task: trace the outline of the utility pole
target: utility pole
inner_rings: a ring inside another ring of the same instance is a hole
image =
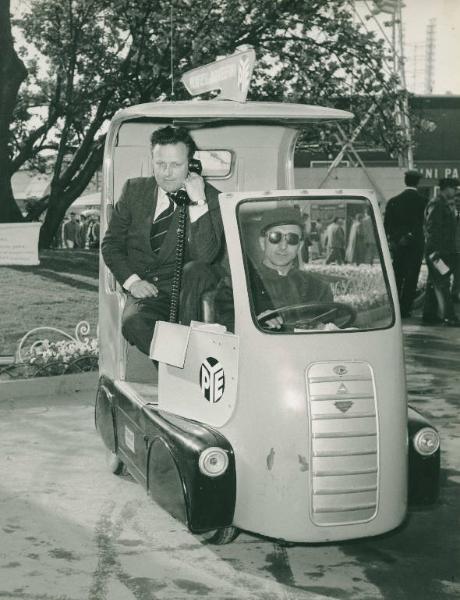
[[[424,93],[425,84],[426,60],[426,47],[424,43],[414,43],[409,46],[406,43],[406,76],[409,88],[414,93]]]
[[[402,20],[402,0],[396,0],[393,15],[392,22],[393,58],[395,73],[397,73],[401,82],[402,100],[401,106],[396,107],[399,114],[399,119],[404,135],[406,147],[404,153],[400,154],[399,161],[401,167],[413,168],[414,164],[412,144],[412,135],[409,117],[409,106],[405,67],[404,36]]]
[[[434,67],[435,49],[436,27],[436,18],[431,18],[427,26],[426,39],[425,70],[425,88],[424,90],[425,94],[432,94],[434,87]]]
[[[402,18],[402,10],[403,4],[402,0],[362,0],[375,24],[379,29],[391,52],[391,64],[388,65],[391,72],[398,76],[400,83],[401,98],[395,106],[395,118],[402,131],[404,139],[404,150],[399,152],[398,161],[400,167],[413,168],[414,163],[412,145],[412,135],[409,117],[409,106],[405,67],[404,36]],[[385,19],[390,22],[382,24],[391,26],[391,36],[387,34],[379,19],[381,14],[388,15]],[[353,10],[356,12],[354,5],[357,0],[349,0]]]

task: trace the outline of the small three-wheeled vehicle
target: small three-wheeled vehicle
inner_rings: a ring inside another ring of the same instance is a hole
[[[96,425],[106,447],[115,474],[125,468],[161,506],[199,535],[208,532],[212,541],[226,544],[242,530],[293,543],[331,541],[377,535],[395,528],[405,519],[408,503],[434,502],[437,496],[440,462],[439,438],[435,429],[407,403],[402,336],[395,284],[378,204],[372,191],[336,189],[294,189],[293,155],[297,132],[313,123],[350,119],[350,113],[328,108],[291,104],[216,100],[151,103],[122,110],[113,118],[106,140],[102,218],[102,237],[125,180],[151,174],[149,139],[152,131],[167,124],[186,126],[197,143],[204,176],[218,189],[230,272],[225,293],[204,293],[202,318],[187,325],[159,321],[154,332],[153,355],[158,363],[158,373],[151,360],[123,339],[119,326],[126,295],[100,260],[100,380],[95,408]],[[331,289],[327,300],[295,303],[278,298],[277,310],[261,319],[256,303],[254,272],[262,259],[261,228],[266,212],[285,207],[297,209],[316,228],[303,237],[309,256],[299,250],[296,268],[314,275]],[[339,223],[346,243],[350,243],[355,220],[362,225],[361,254],[345,263],[328,253],[332,228]],[[218,299],[231,295],[233,318],[226,318]],[[282,318],[280,329],[265,326],[270,317]]]

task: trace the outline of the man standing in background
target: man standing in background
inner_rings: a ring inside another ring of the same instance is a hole
[[[64,248],[73,248],[78,247],[78,243],[80,234],[80,226],[78,222],[76,217],[76,213],[72,212],[70,214],[70,220],[65,223],[63,227]]]
[[[340,217],[335,217],[332,222],[328,226],[326,232],[326,245],[327,251],[326,264],[330,264],[331,262],[335,262],[340,265],[345,263],[345,233],[343,227],[344,220]]]
[[[422,318],[425,324],[432,324],[441,322],[447,326],[460,327],[460,322],[455,313],[451,296],[450,285],[451,274],[454,267],[455,253],[456,218],[451,206],[456,194],[459,180],[451,178],[444,178],[439,181],[440,192],[434,199],[430,201],[426,209],[425,222],[426,261],[428,267],[429,277]]]
[[[364,262],[367,264],[372,265],[376,251],[374,228],[371,217],[369,208],[364,208],[364,216],[362,220],[363,233],[364,235],[365,253]]]
[[[452,297],[452,301],[455,303],[460,303],[460,193],[458,190],[453,200],[452,209],[454,213],[456,221],[455,246],[455,257],[453,271],[453,278],[451,291]]]
[[[423,225],[424,221],[424,213],[427,201],[418,191],[418,186],[422,176],[418,171],[410,170],[405,173],[404,179],[406,187],[400,194],[390,199],[387,204],[384,217],[384,225],[392,256],[401,314],[403,318],[410,316],[413,302],[416,294],[417,284],[423,257],[424,243]]]

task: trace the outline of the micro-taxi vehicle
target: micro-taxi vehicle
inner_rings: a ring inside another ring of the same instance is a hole
[[[228,543],[242,530],[291,543],[323,542],[373,536],[394,529],[404,520],[409,503],[433,503],[438,495],[440,456],[438,433],[423,416],[408,406],[400,319],[395,283],[378,204],[372,191],[344,189],[294,189],[293,153],[299,131],[314,124],[350,119],[352,114],[338,110],[297,104],[211,100],[143,104],[119,111],[112,120],[106,139],[102,217],[102,236],[126,179],[152,174],[149,138],[153,130],[169,124],[187,127],[198,146],[204,176],[218,191],[228,259],[226,276],[203,295],[201,319],[188,324],[158,321],[152,345],[152,360],[125,341],[119,328],[126,295],[101,260],[99,329],[100,343],[100,379],[95,409],[96,425],[116,474],[125,469],[145,488],[155,501],[197,535],[207,533],[214,543]],[[288,280],[281,286],[266,278],[265,253],[278,245],[294,253],[292,269],[308,283],[304,297],[296,297]],[[305,223],[315,223],[315,228],[294,237],[281,226],[276,235],[275,218],[296,210]],[[331,252],[331,239],[339,226],[347,253],[359,221],[361,251],[343,261]]]

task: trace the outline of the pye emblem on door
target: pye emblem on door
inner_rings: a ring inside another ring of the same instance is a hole
[[[207,357],[202,363],[200,369],[200,384],[201,390],[206,400],[211,403],[217,403],[222,397],[224,393],[225,383],[225,377],[224,370],[220,362],[216,359],[212,357]]]

